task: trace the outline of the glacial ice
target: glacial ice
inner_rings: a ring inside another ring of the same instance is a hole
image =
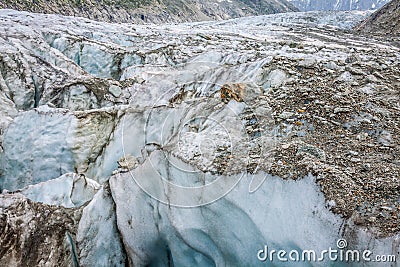
[[[7,76],[0,75],[0,126],[6,129],[2,136],[0,190],[18,191],[32,201],[71,208],[83,208],[76,241],[82,266],[125,266],[126,261],[135,266],[197,266],[266,266],[257,260],[257,253],[266,244],[272,249],[313,249],[318,251],[336,246],[336,241],[345,233],[351,247],[374,249],[375,253],[391,254],[398,249],[398,236],[381,239],[355,226],[351,233],[344,231],[345,219],[332,213],[312,174],[294,181],[272,176],[261,170],[254,175],[244,173],[246,149],[242,115],[249,106],[256,106],[253,111],[259,120],[268,121],[271,111],[267,99],[260,99],[261,89],[279,92],[288,83],[300,82],[300,78],[273,61],[278,57],[299,62],[299,67],[306,68],[312,65],[325,66],[344,82],[352,82],[352,77],[340,63],[345,61],[351,51],[338,42],[338,37],[321,32],[315,33],[318,37],[301,36],[289,29],[293,25],[306,25],[331,29],[348,28],[368,13],[290,13],[225,21],[174,25],[114,25],[49,15],[29,15],[8,10],[0,12],[2,22],[1,35],[21,36],[26,42],[11,38],[11,44],[2,41],[0,51],[7,51]],[[242,83],[248,90],[241,102],[230,101],[223,105],[218,92],[222,86],[231,83]],[[231,162],[233,173],[213,168],[215,150],[233,146]],[[128,172],[118,167],[118,160],[129,155],[140,163]],[[16,66],[19,61],[32,79],[22,80]],[[298,266],[325,266],[326,263],[299,263]],[[281,119],[290,119],[294,113],[275,114]],[[390,136],[383,132],[380,141],[392,142]],[[259,141],[274,146],[276,141],[272,138]],[[301,38],[302,48],[292,39]],[[288,266],[284,263],[274,262],[274,266]],[[263,129],[267,135],[275,129]],[[23,52],[17,54],[13,44]],[[268,158],[267,150],[261,157]],[[276,97],[288,97],[282,93]]]
[[[62,206],[67,208],[78,207],[82,206],[92,199],[96,192],[100,189],[100,185],[96,182],[90,179],[74,174],[66,174],[61,177],[44,182],[29,186],[19,191],[32,201],[39,202],[50,205]]]
[[[262,266],[266,264],[257,260],[257,252],[265,245],[275,249],[314,249],[321,251],[330,247],[334,247],[336,241],[340,236],[341,218],[332,214],[325,206],[323,196],[316,187],[314,178],[310,176],[298,181],[284,181],[276,177],[268,176],[266,181],[255,193],[249,194],[249,177],[243,177],[235,188],[222,199],[206,206],[184,209],[161,203],[151,198],[138,187],[129,173],[113,176],[110,181],[111,188],[117,207],[117,218],[118,226],[123,236],[132,238],[124,238],[124,243],[128,251],[135,255],[133,263],[139,266],[151,263],[155,261],[167,261],[168,256],[172,258],[175,266],[186,266],[190,263],[200,267],[204,263],[220,266],[237,266],[241,262],[245,262],[252,266]],[[187,175],[178,176],[174,175],[175,183],[186,183]],[[286,266],[286,263],[279,265],[275,266]],[[262,176],[267,174],[258,173]],[[164,255],[165,259],[159,256]]]
[[[56,178],[68,172],[74,172],[74,163],[71,151],[71,145],[70,141],[72,137],[71,130],[76,123],[75,118],[69,115],[64,115],[62,110],[54,111],[48,110],[44,112],[32,110],[18,116],[10,125],[3,137],[3,146],[4,152],[0,157],[3,168],[4,174],[1,179],[1,184],[0,188],[10,190],[20,189],[29,185],[45,181]]]
[[[98,191],[89,205],[84,208],[82,217],[79,224],[77,236],[77,243],[80,251],[79,255],[80,259],[80,263],[84,266],[97,266],[101,267],[114,266],[125,266],[126,258],[119,236],[119,232],[116,224],[115,205],[108,190],[110,189],[103,188]]]

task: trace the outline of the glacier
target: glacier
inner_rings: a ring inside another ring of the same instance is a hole
[[[289,0],[291,3],[302,11],[328,10],[373,10],[378,9],[390,1],[388,0],[330,0],[324,1],[306,0]]]
[[[17,213],[22,223],[36,229],[66,223],[42,242],[37,242],[37,254],[27,255],[40,266],[66,265],[103,266],[288,266],[287,262],[261,262],[256,255],[266,244],[270,249],[291,251],[336,249],[339,238],[347,240],[349,249],[370,250],[376,255],[398,255],[400,251],[398,230],[384,232],[383,216],[377,218],[351,206],[350,194],[339,194],[348,190],[366,203],[370,199],[360,193],[359,182],[351,179],[352,166],[334,162],[348,156],[333,151],[325,137],[340,128],[335,140],[355,143],[363,139],[379,140],[391,133],[385,149],[388,162],[396,146],[391,145],[398,136],[384,123],[399,106],[393,80],[397,77],[400,58],[399,47],[382,40],[371,42],[367,37],[350,34],[349,29],[370,12],[316,12],[280,14],[213,22],[154,25],[110,24],[78,18],[0,10],[0,191],[0,227],[3,241],[16,233],[30,242],[37,239],[29,234],[29,227],[19,227],[20,221],[6,219]],[[362,114],[381,131],[344,135],[345,125],[358,125],[351,97],[368,99],[366,106],[382,112],[385,116]],[[8,244],[0,258],[0,265],[26,265],[20,246]],[[297,266],[376,266],[374,262],[351,263],[326,261],[290,263]],[[47,257],[46,241],[54,247],[54,257]],[[315,113],[308,114],[310,101],[317,106]],[[357,163],[358,152],[345,152]],[[396,164],[385,163],[395,174],[398,169]],[[388,103],[376,108],[388,96]],[[377,69],[368,75],[364,72],[372,68]],[[365,86],[373,88],[366,95]],[[321,128],[325,135],[316,135]]]

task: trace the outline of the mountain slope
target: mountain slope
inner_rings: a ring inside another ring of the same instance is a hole
[[[400,35],[400,0],[393,0],[387,4],[379,10],[371,15],[370,17],[365,20],[356,27],[356,30],[364,32],[376,32],[385,34]]]
[[[299,11],[293,5],[285,0],[252,0],[248,1],[244,0],[196,0],[192,1],[186,0],[135,0],[131,1],[125,0],[69,0],[57,1],[37,0],[32,3],[32,1],[22,0],[4,0],[0,2],[0,8],[4,8],[28,11],[39,13],[51,13],[74,16],[80,16],[101,21],[110,22],[133,22],[137,23],[150,22],[156,23],[171,22],[185,22],[220,19],[226,19],[254,15],[259,15],[293,11]]]
[[[318,0],[287,0],[302,11],[323,10],[363,10],[376,9],[381,7],[390,0],[361,0],[363,1],[355,0],[322,0],[324,1]]]

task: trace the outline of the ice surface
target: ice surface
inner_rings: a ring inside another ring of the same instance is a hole
[[[155,262],[166,261],[169,253],[176,266],[211,264],[218,266],[240,266],[239,262],[245,262],[252,266],[261,266],[265,264],[258,261],[256,253],[265,245],[278,249],[310,249],[322,250],[334,246],[339,235],[341,223],[340,217],[334,215],[325,207],[323,196],[315,184],[314,178],[310,176],[298,181],[284,181],[279,178],[268,176],[266,182],[262,184],[259,190],[251,195],[248,190],[250,181],[247,176],[240,180],[239,184],[224,198],[209,205],[196,208],[182,209],[157,202],[142,191],[129,174],[114,176],[110,181],[113,194],[117,207],[117,216],[118,226],[124,238],[124,243],[133,256],[134,264],[141,265]],[[175,183],[185,183],[189,176],[185,175],[180,177],[174,175]],[[286,266],[284,262],[276,266]],[[266,175],[262,173],[257,175]]]
[[[96,182],[83,176],[72,174],[66,174],[58,178],[29,186],[21,190],[20,192],[32,201],[44,203],[44,204],[62,206],[68,208],[75,207],[79,207],[85,204],[92,199],[96,192],[100,189],[100,185]]]
[[[29,185],[56,178],[68,172],[74,172],[74,161],[72,155],[71,148],[68,140],[71,136],[71,131],[74,127],[77,121],[70,115],[64,115],[62,111],[55,112],[45,111],[37,111],[33,110],[22,114],[17,117],[10,126],[4,135],[3,140],[4,153],[1,155],[1,159],[4,173],[1,178],[1,188],[11,190],[19,189]]]
[[[120,240],[120,238],[116,223],[115,206],[110,194],[107,189],[102,188],[94,197],[91,203],[83,209],[83,214],[79,224],[77,239],[79,250],[80,265],[89,266],[97,266],[101,267],[116,266],[126,266],[126,256]]]
[[[266,244],[272,249],[308,249],[321,250],[335,247],[336,240],[344,236],[353,247],[376,249],[377,253],[397,252],[397,236],[381,239],[355,225],[353,232],[343,230],[348,221],[329,211],[335,202],[327,203],[313,176],[299,177],[297,181],[266,175],[266,165],[254,176],[246,174],[249,135],[245,135],[245,111],[251,106],[258,120],[269,121],[271,110],[266,92],[274,92],[276,97],[285,98],[284,89],[289,83],[300,85],[308,68],[325,70],[338,81],[349,84],[357,77],[344,67],[349,55],[357,51],[364,55],[360,60],[369,61],[374,48],[393,50],[392,46],[382,42],[370,45],[368,40],[351,38],[339,29],[347,29],[365,16],[366,12],[321,13],[317,12],[280,14],[225,21],[173,25],[116,25],[50,15],[36,15],[7,10],[0,12],[0,34],[9,38],[0,40],[0,47],[5,64],[0,83],[0,124],[6,129],[2,138],[0,189],[18,190],[33,201],[72,208],[85,206],[77,234],[79,258],[83,266],[124,266],[128,261],[134,266],[169,266],[172,260],[175,266],[266,266],[257,260],[257,252]],[[241,100],[221,102],[220,88],[234,85],[247,89]],[[130,172],[117,166],[123,156],[130,156],[138,162]],[[383,130],[377,138],[384,145],[391,145],[395,138]],[[275,114],[281,120],[291,119],[300,106],[294,110]],[[359,89],[371,95],[376,87],[371,76],[371,83]],[[259,143],[275,145],[276,140],[260,139]],[[269,155],[263,150],[262,158],[267,164]],[[231,172],[221,167],[227,161]],[[300,267],[319,264],[300,263]],[[275,266],[287,266],[284,262]]]

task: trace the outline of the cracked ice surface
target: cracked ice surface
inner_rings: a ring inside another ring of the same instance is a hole
[[[175,266],[235,266],[240,262],[245,262],[252,266],[262,266],[266,263],[258,262],[256,254],[266,243],[272,248],[289,250],[294,249],[305,249],[309,247],[322,250],[334,244],[339,235],[341,220],[329,212],[324,205],[323,197],[316,187],[312,177],[308,177],[299,181],[284,181],[275,177],[269,177],[259,190],[253,194],[248,193],[249,181],[245,176],[234,189],[224,198],[210,205],[194,209],[182,209],[161,204],[142,192],[129,174],[113,176],[110,181],[112,191],[117,207],[118,226],[123,236],[132,238],[125,238],[124,243],[129,251],[134,252],[133,263],[140,266],[150,262],[162,264],[167,261],[167,255],[159,253],[162,247],[168,247],[173,256]],[[188,176],[175,177],[176,182],[184,182]]]
[[[391,90],[376,86],[381,74],[371,74],[368,78],[348,62],[364,64],[392,51],[376,68],[394,70],[400,59],[398,49],[383,41],[372,42],[343,31],[365,16],[365,12],[322,13],[318,12],[282,14],[215,22],[157,25],[110,24],[52,15],[40,15],[4,10],[0,14],[0,91],[1,163],[0,188],[20,193],[7,192],[0,200],[0,211],[7,210],[16,199],[8,195],[28,198],[45,210],[50,205],[83,212],[71,236],[76,246],[75,253],[82,266],[124,266],[126,262],[134,266],[177,266],[258,266],[257,251],[267,244],[272,249],[309,249],[322,250],[334,247],[338,238],[347,238],[352,248],[371,249],[374,253],[390,254],[398,251],[397,236],[378,238],[367,228],[358,227],[329,209],[338,204],[333,200],[328,202],[314,176],[306,175],[293,180],[268,174],[277,145],[290,149],[293,130],[284,135],[274,123],[289,122],[287,128],[303,127],[307,117],[294,121],[296,116],[305,112],[301,106],[272,106],[273,100],[290,99],[289,86],[296,85],[294,94],[307,95],[317,91],[328,79],[367,91],[372,95],[376,89]],[[321,157],[312,163],[326,159],[324,143],[320,149],[305,144],[296,156]],[[378,136],[380,144],[390,146],[397,138],[387,130]],[[221,100],[221,88],[239,88],[235,99]],[[291,162],[277,161],[278,166],[285,168]],[[347,112],[350,108],[338,108],[336,113]],[[128,171],[121,162],[133,163]],[[364,78],[370,82],[366,85],[357,83]],[[394,92],[391,102],[399,103]],[[297,137],[309,134],[298,131]],[[290,168],[284,175],[292,175]],[[328,103],[323,103],[324,108],[329,109]]]

